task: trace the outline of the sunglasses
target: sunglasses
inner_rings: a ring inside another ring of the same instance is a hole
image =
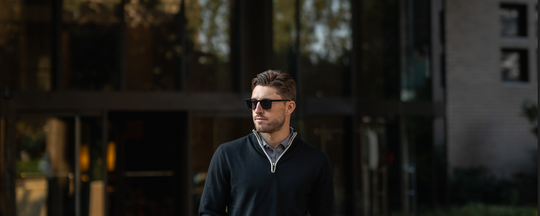
[[[270,110],[272,106],[272,102],[281,101],[292,101],[288,99],[278,100],[274,100],[266,99],[258,100],[249,98],[245,100],[249,109],[254,110],[259,102],[264,110]]]

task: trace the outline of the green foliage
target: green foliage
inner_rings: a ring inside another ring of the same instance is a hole
[[[300,31],[301,49],[302,55],[306,56],[315,57],[319,60],[325,60],[334,63],[339,62],[340,57],[346,52],[351,49],[352,43],[351,35],[352,33],[350,25],[352,16],[350,2],[345,0],[336,0],[332,1],[322,0],[306,0],[302,2],[300,16],[300,23],[302,30]]]
[[[39,160],[30,160],[28,161],[17,161],[16,164],[16,168],[17,176],[21,176],[21,173],[24,173],[24,177],[45,177],[45,174],[41,173],[41,172],[38,168]]]
[[[274,6],[273,10],[274,14],[273,19],[273,48],[275,53],[282,54],[286,54],[293,46],[295,38],[294,37],[296,33],[295,18],[295,1],[279,0],[274,0],[273,2]]]
[[[33,172],[35,173],[40,172],[38,168],[38,166],[39,160],[32,160],[28,161],[17,161],[16,164],[16,169],[18,173],[25,172]]]
[[[522,115],[527,118],[528,121],[533,125],[532,132],[536,136],[538,136],[538,106],[536,103],[527,100],[523,102],[522,107]]]
[[[500,205],[529,205],[536,204],[536,197],[535,193],[538,187],[536,183],[537,181],[537,174],[517,173],[511,178],[497,178],[490,174],[486,168],[478,167],[476,168],[457,168],[453,170],[453,174],[449,180],[449,194],[450,202],[454,204],[461,205],[472,203],[482,203]]]
[[[492,205],[476,204],[472,203],[467,205],[456,207],[442,208],[438,208],[422,211],[415,213],[391,213],[390,216],[538,216],[537,209],[533,207],[524,207],[508,206]]]

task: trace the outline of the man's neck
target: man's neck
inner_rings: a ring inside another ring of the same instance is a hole
[[[260,133],[262,137],[267,144],[272,147],[272,149],[277,145],[284,140],[289,136],[291,131],[289,126],[285,126],[285,123],[284,126],[278,131],[271,133]]]

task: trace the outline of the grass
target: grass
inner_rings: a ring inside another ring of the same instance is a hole
[[[420,211],[416,214],[412,213],[398,213],[396,212],[389,215],[391,216],[538,216],[537,208],[533,207],[513,206],[499,206],[495,205],[473,204],[468,204],[468,205],[457,207],[440,208],[422,211]]]

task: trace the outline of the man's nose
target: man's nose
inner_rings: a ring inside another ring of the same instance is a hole
[[[261,114],[265,111],[264,110],[262,107],[260,102],[257,102],[256,106],[255,107],[255,113],[260,114]]]

